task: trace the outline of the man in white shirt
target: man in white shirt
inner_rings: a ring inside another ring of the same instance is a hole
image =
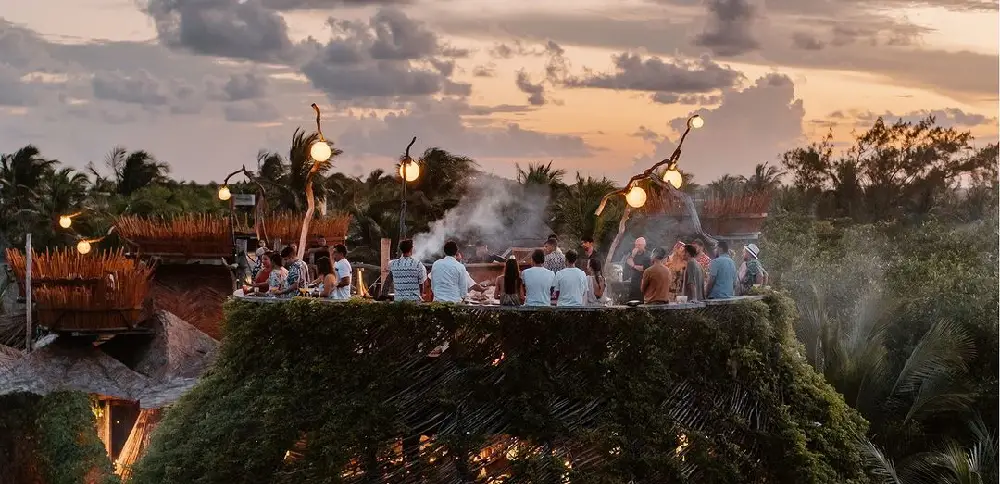
[[[347,249],[342,243],[335,246],[332,256],[334,261],[334,272],[336,280],[336,287],[330,293],[329,298],[336,300],[348,300],[351,296],[352,270],[351,266],[347,258]]]
[[[427,279],[427,271],[423,263],[412,257],[413,241],[408,239],[399,242],[399,249],[401,256],[389,263],[389,269],[391,273],[394,289],[394,301],[411,301],[418,302],[422,300],[421,288]]]
[[[576,307],[583,306],[585,294],[588,287],[588,280],[585,272],[575,266],[578,256],[575,250],[570,250],[565,253],[566,267],[556,273],[554,285],[555,290],[558,295],[557,302],[557,306],[564,307]]]
[[[431,287],[435,302],[443,302],[460,303],[465,295],[471,290],[482,292],[484,288],[472,280],[465,266],[456,259],[458,252],[458,246],[455,241],[447,241],[444,246],[445,257],[434,262],[430,273]]]
[[[525,290],[526,295],[525,306],[551,306],[551,296],[556,274],[544,267],[545,259],[545,254],[540,248],[533,252],[531,256],[533,267],[524,270],[521,275]]]

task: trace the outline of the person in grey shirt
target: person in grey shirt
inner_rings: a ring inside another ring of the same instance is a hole
[[[734,297],[737,278],[737,273],[735,264],[729,253],[729,248],[727,243],[723,241],[719,241],[716,249],[717,257],[711,261],[709,272],[709,278],[706,291],[709,299],[715,299],[730,298]]]
[[[684,246],[684,253],[686,264],[684,275],[684,280],[682,290],[682,294],[688,297],[688,301],[699,301],[704,299],[704,275],[701,267],[698,263],[696,259],[699,250],[694,246],[689,244]]]

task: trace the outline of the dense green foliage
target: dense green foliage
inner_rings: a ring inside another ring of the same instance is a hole
[[[900,474],[922,473],[929,457],[956,447],[970,450],[984,444],[996,451],[998,392],[998,239],[996,218],[961,225],[932,220],[911,227],[903,224],[856,225],[839,221],[817,221],[808,217],[781,215],[769,220],[762,253],[774,283],[790,291],[804,316],[796,329],[806,347],[809,360],[871,423],[871,439],[883,458],[897,463]],[[979,459],[982,474],[996,473],[996,460]],[[963,481],[956,470],[938,482],[991,482],[987,480]],[[886,482],[922,482],[917,477]]]
[[[774,294],[765,300],[696,310],[514,311],[462,309],[453,306],[370,303],[329,304],[304,299],[275,304],[233,301],[227,305],[227,335],[214,371],[167,413],[134,477],[138,483],[255,482],[350,482],[364,478],[341,473],[355,464],[377,482],[457,482],[462,479],[482,481],[473,455],[492,435],[505,434],[520,439],[520,451],[505,471],[529,482],[556,482],[565,473],[574,482],[862,482],[861,455],[855,443],[867,425],[802,359],[791,329],[795,309],[788,298]],[[408,468],[390,458],[396,441],[422,432],[437,437]],[[306,443],[301,459],[284,464],[282,458],[302,436]],[[452,345],[440,358],[429,360],[425,355],[446,340]],[[678,453],[682,433],[691,445]],[[439,457],[446,448],[451,459]]]
[[[90,398],[84,394],[76,392],[57,392],[44,397],[21,394],[16,394],[0,397],[0,483],[12,483],[25,484],[38,482],[47,484],[112,483],[118,482],[104,447],[97,435]]]

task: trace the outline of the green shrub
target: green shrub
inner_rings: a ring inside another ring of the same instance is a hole
[[[0,397],[0,451],[0,477],[0,482],[7,478],[16,483],[77,484],[85,482],[110,484],[119,482],[103,444],[97,437],[95,419],[89,397],[81,392],[56,392],[43,397],[25,394],[16,394]]]
[[[276,304],[234,301],[227,304],[227,335],[214,369],[169,411],[154,434],[149,453],[136,465],[134,480],[139,483],[290,482],[485,482],[487,475],[510,474],[518,482],[560,482],[564,474],[574,482],[739,482],[837,483],[865,481],[855,440],[866,432],[866,423],[803,361],[791,330],[795,307],[785,296],[771,295],[763,301],[679,311],[634,309],[509,311],[438,305],[363,303],[330,304],[300,299]],[[499,435],[507,436],[509,465],[501,470],[480,470],[479,449]],[[421,433],[434,436],[418,457],[397,455],[399,441],[415,439]],[[425,355],[447,340],[451,345],[440,358],[430,359]],[[305,444],[298,459],[284,459],[301,439]]]

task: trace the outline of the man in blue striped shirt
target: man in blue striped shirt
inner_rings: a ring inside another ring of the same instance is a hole
[[[413,241],[408,239],[400,241],[398,248],[401,255],[398,259],[390,261],[389,270],[392,276],[394,288],[394,301],[414,301],[418,302],[422,300],[422,289],[427,277],[427,271],[422,262],[412,257]]]

